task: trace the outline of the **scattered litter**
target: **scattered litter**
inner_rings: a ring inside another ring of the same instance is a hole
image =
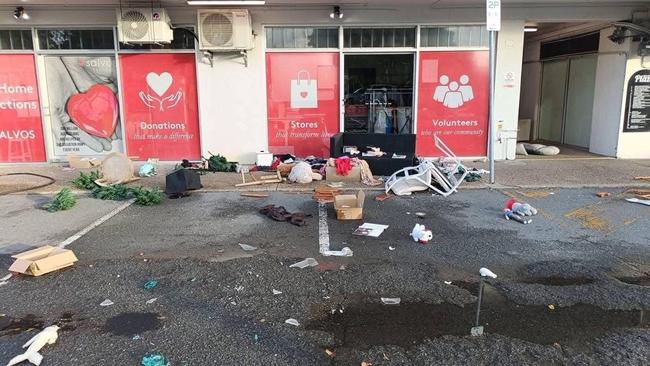
[[[549,304],[548,307],[550,310],[555,310],[555,306],[553,304]]]
[[[141,361],[141,366],[167,366],[170,364],[169,363],[164,356],[158,353],[155,353],[144,356]]]
[[[415,214],[418,218],[422,218],[426,217],[426,213],[422,212],[416,212]]]
[[[332,188],[341,188],[345,185],[344,184],[343,182],[331,182],[326,185]]]
[[[234,291],[241,292],[244,288],[244,286],[240,286],[242,285],[238,286],[234,288],[236,290]]]
[[[146,301],[146,304],[152,304],[157,301],[157,298],[153,298],[151,299]]]
[[[103,307],[111,306],[114,305],[114,302],[109,299],[104,300],[102,303],[98,304]]]
[[[234,185],[236,187],[249,186],[269,184],[283,183],[283,180],[279,171],[280,170],[276,171],[276,175],[272,175],[264,176],[259,177],[259,181],[251,172],[247,172],[251,177],[254,180],[250,182],[246,182],[245,175],[244,171],[242,170],[239,172],[241,173],[242,183]]]
[[[390,246],[388,247],[390,251],[393,251],[397,248]]]
[[[125,154],[117,152],[112,152],[107,155],[101,163],[102,177],[96,180],[95,183],[100,186],[104,187],[117,184],[127,183],[139,179],[139,178],[133,176],[134,168],[133,163]]]
[[[1,278],[0,277],[0,281],[6,281],[10,279],[13,275],[14,274],[10,273],[5,276]]]
[[[383,304],[388,305],[399,305],[401,302],[401,298],[383,298],[382,296],[381,300]]]
[[[70,167],[76,169],[87,169],[95,167],[100,165],[102,162],[95,158],[82,158],[76,155],[68,155],[67,158]]]
[[[235,301],[231,301],[230,304],[234,306],[238,305],[237,304]]]
[[[332,256],[349,257],[353,256],[353,252],[349,247],[345,247],[338,251],[336,251],[328,250],[320,253],[324,256]]]
[[[147,290],[151,290],[155,288],[157,286],[158,282],[157,280],[150,280],[146,282],[145,283],[143,287]]]
[[[306,225],[306,218],[311,216],[310,214],[306,214],[301,212],[291,213],[286,210],[283,206],[268,205],[263,207],[259,211],[260,213],[276,221],[287,221],[294,225],[298,226],[302,226]]]
[[[373,366],[373,364],[369,362],[363,361],[362,363],[361,361],[361,366]]]
[[[391,195],[387,193],[383,193],[375,197],[375,201],[377,201],[382,202],[392,197]]]
[[[16,365],[24,361],[28,361],[35,365],[40,365],[44,357],[38,352],[47,344],[53,345],[57,341],[59,326],[53,325],[48,327],[47,327],[33,337],[21,347],[27,349],[24,353],[13,358],[8,362],[7,366],[11,366]]]
[[[595,194],[597,195],[595,196],[598,196],[600,198],[608,197],[611,196],[611,193],[607,192],[599,192]]]
[[[336,353],[335,352],[328,349],[325,349],[325,353],[330,357],[332,357],[332,358],[336,356]]]
[[[358,227],[353,233],[353,235],[366,236],[375,237],[379,237],[383,232],[383,231],[389,227],[388,225],[375,224],[371,223],[365,223]]]
[[[300,326],[300,324],[296,319],[290,318],[284,321],[286,322],[284,323],[295,326]]]
[[[313,173],[311,167],[308,163],[304,162],[299,162],[292,168],[290,173],[288,177],[289,181],[297,183],[304,184],[312,182],[313,178],[314,178]]]
[[[303,269],[309,267],[313,267],[318,265],[318,262],[313,258],[307,258],[299,262],[293,264],[288,267],[293,268],[298,268]]]
[[[421,224],[415,224],[415,225],[410,235],[416,243],[417,242],[424,244],[427,244],[433,237],[432,232],[431,230],[427,230],[425,226]]]
[[[532,216],[537,215],[538,211],[533,207],[527,203],[518,202],[516,199],[512,198],[506,202],[505,208],[521,216]]]
[[[16,272],[29,275],[38,276],[58,270],[72,265],[78,260],[74,253],[68,249],[63,249],[51,246],[43,246],[38,248],[11,256],[17,260],[9,268],[9,272]]]
[[[138,171],[138,176],[141,177],[148,177],[155,176],[157,173],[157,169],[156,165],[152,162],[147,162],[140,167]]]
[[[259,248],[250,245],[239,243],[238,245],[245,251],[254,251],[258,249]]]
[[[321,186],[316,187],[314,191],[315,191],[313,199],[320,203],[330,203],[334,202],[334,196],[341,194],[339,189],[323,185],[319,185]]]
[[[447,285],[451,285],[452,283],[452,281],[445,281],[443,282]]]
[[[479,269],[479,274],[483,277],[497,278],[497,275],[493,272],[487,268],[483,267]]]
[[[275,289],[272,289],[272,291],[273,295],[277,295],[282,294],[282,292]]]
[[[519,222],[523,224],[528,224],[532,222],[532,219],[528,219],[508,209],[504,209],[504,217],[508,220],[513,220]]]
[[[140,340],[143,338],[139,335],[134,335],[132,339],[133,340]]]
[[[626,201],[633,203],[637,203],[642,204],[648,206],[650,206],[650,200],[643,200],[635,198],[627,198]]]
[[[266,198],[270,196],[268,194],[258,193],[242,193],[239,195],[244,197],[259,198]]]

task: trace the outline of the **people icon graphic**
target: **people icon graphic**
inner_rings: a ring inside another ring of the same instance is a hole
[[[450,82],[449,76],[445,75],[441,75],[439,79],[440,84],[435,89],[433,97],[434,100],[441,103],[448,108],[455,109],[474,99],[474,92],[472,87],[469,83],[470,79],[468,75],[463,75],[459,78],[460,84],[455,81]]]

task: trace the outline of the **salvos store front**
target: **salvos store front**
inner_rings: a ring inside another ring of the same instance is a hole
[[[0,163],[62,162],[70,155],[101,157],[116,150],[138,161],[156,157],[163,161],[197,160],[209,153],[219,153],[234,161],[252,164],[258,151],[322,157],[330,156],[330,137],[340,132],[416,136],[415,153],[422,157],[435,157],[441,154],[433,143],[436,134],[459,156],[469,158],[486,157],[488,144],[488,43],[484,4],[443,10],[421,3],[387,7],[341,5],[342,18],[330,19],[331,5],[242,7],[249,15],[250,44],[245,49],[204,52],[207,40],[202,37],[201,12],[226,12],[234,7],[198,7],[179,2],[162,3],[173,29],[169,42],[154,45],[120,41],[119,6],[39,6],[29,9],[30,19],[13,19],[8,5],[0,15]],[[497,159],[514,159],[515,151],[526,9],[515,10],[509,16],[506,8],[499,38],[495,108],[498,133],[494,144]],[[598,8],[598,17],[615,16],[607,8]]]

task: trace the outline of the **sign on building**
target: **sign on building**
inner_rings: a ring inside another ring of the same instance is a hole
[[[650,131],[650,70],[645,69],[637,72],[632,75],[628,82],[627,94],[625,108],[625,118],[623,132],[641,132]]]

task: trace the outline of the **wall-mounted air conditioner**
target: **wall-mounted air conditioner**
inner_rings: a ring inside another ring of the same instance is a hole
[[[120,42],[127,43],[170,43],[173,39],[173,32],[170,19],[165,9],[159,8],[124,8],[122,9],[117,9],[118,38]]]
[[[209,10],[198,10],[198,20],[199,48],[203,50],[218,51],[225,51],[248,50],[253,48],[253,43],[252,22],[248,10],[243,9],[229,10]]]

